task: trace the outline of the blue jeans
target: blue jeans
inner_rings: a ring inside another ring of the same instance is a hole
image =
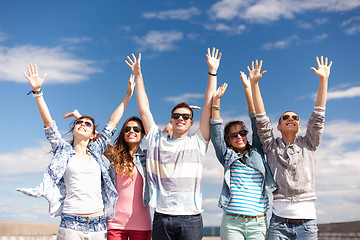
[[[305,221],[299,224],[295,224],[283,222],[276,222],[275,219],[276,216],[273,213],[270,223],[268,235],[268,240],[317,240],[317,234],[318,230],[316,220],[311,220]]]
[[[201,214],[193,215],[168,215],[155,212],[154,214],[152,236],[152,240],[201,240],[203,236],[203,225],[202,218]]]
[[[266,217],[252,218],[246,218],[226,215],[224,211],[221,223],[220,234],[221,240],[261,240],[265,240],[266,238],[267,225],[266,221]]]
[[[104,215],[93,217],[88,217],[63,213],[61,215],[61,221],[59,227],[62,228],[70,229],[87,233],[88,232],[95,232],[107,230],[106,219]]]

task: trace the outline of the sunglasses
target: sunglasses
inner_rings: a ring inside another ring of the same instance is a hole
[[[75,123],[75,125],[79,125],[84,124],[86,127],[91,128],[92,127],[92,123],[87,121],[81,120],[77,120]]]
[[[126,126],[125,129],[125,133],[128,133],[132,128],[134,132],[139,133],[141,130],[141,128],[137,126],[132,127],[130,126]]]
[[[228,139],[229,137],[232,138],[237,138],[239,134],[242,138],[243,137],[246,136],[248,132],[247,130],[242,130],[238,132],[231,133],[228,135]]]
[[[177,113],[173,113],[172,116],[173,119],[179,119],[180,117],[180,116],[184,119],[182,120],[187,120],[192,118],[190,114],[183,114]]]
[[[298,121],[299,119],[299,117],[295,115],[290,116],[288,115],[283,115],[282,118],[285,122],[287,120],[291,117],[293,120]]]

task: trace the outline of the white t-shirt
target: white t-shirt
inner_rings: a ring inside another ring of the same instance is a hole
[[[101,173],[100,166],[93,157],[90,157],[90,160],[85,160],[74,155],[71,159],[70,157],[67,168],[64,174],[64,178],[66,187],[66,197],[64,202],[63,213],[78,214],[89,214],[93,213],[98,212],[104,209],[101,192]]]

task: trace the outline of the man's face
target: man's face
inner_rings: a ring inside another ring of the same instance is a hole
[[[296,133],[300,131],[300,120],[296,113],[292,112],[286,112],[281,116],[280,123],[277,128],[281,133],[288,132],[292,132]]]
[[[179,108],[175,109],[170,120],[170,122],[173,128],[173,132],[178,134],[183,134],[189,131],[190,127],[193,125],[193,121],[191,116],[191,112],[189,109],[185,108]]]

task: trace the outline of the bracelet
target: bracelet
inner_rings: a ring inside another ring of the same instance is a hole
[[[42,90],[37,92],[36,92],[31,95],[35,98],[42,96],[43,96],[43,91]]]
[[[43,96],[43,90],[41,89],[38,91],[33,91],[33,90],[27,93],[27,95],[31,94],[31,92],[33,97],[38,97]]]
[[[213,105],[212,108],[219,110],[220,110],[220,107],[215,105]]]
[[[213,74],[209,72],[208,74],[212,76],[217,76],[217,73]]]

